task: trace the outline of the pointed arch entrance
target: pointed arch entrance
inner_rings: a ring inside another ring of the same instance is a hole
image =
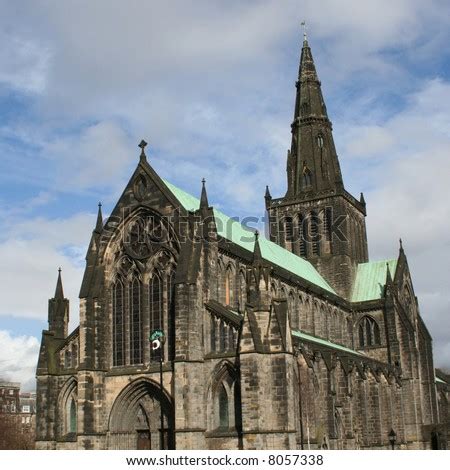
[[[174,449],[173,422],[173,402],[166,392],[162,393],[159,384],[147,378],[142,378],[134,381],[124,388],[115,401],[111,411],[109,420],[108,449],[120,449],[124,450],[133,449],[149,450],[154,449],[161,449],[161,435],[163,435],[163,449]],[[163,434],[161,431],[161,406],[163,411],[164,423]]]

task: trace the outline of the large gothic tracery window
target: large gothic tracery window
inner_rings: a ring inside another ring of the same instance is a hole
[[[147,209],[139,208],[136,214],[129,218],[124,227],[113,260],[111,292],[111,314],[112,366],[140,365],[149,362],[159,362],[161,358],[165,360],[174,360],[174,324],[175,310],[174,293],[176,262],[179,246],[176,235],[173,230],[161,216]],[[165,337],[164,347],[151,352],[147,339],[152,330],[162,330]]]

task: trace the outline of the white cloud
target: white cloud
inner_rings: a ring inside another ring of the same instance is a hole
[[[0,330],[0,377],[5,380],[21,382],[21,391],[29,391],[35,389],[35,374],[39,349],[39,343],[38,339],[32,336],[16,336],[5,330]]]
[[[28,93],[36,93],[40,94],[44,92],[46,87],[47,74],[50,57],[49,49],[32,40],[23,38],[16,35],[9,35],[0,30],[0,42],[2,46],[0,49],[0,84],[17,91]]]
[[[450,83],[442,80],[431,80],[409,98],[407,106],[387,121],[369,126],[349,126],[344,137],[344,159],[347,154],[363,162],[353,175],[368,174],[367,186],[372,189],[366,193],[369,246],[372,259],[390,258],[397,256],[398,237],[402,237],[420,304],[422,315],[434,339],[435,364],[450,367],[450,318],[448,314],[450,307],[450,295],[448,291],[450,256],[450,209],[448,205],[448,180],[450,173],[450,112],[447,105],[450,94]]]
[[[65,294],[71,301],[71,328],[75,326],[78,320],[78,295],[84,267],[84,255],[95,220],[94,214],[79,213],[65,219],[48,219],[40,217],[10,220],[4,230],[0,239],[0,257],[2,261],[2,268],[0,272],[0,285],[2,285],[2,302],[0,308],[0,315],[8,315],[46,320],[48,312],[48,298],[53,297],[57,275],[57,269],[60,265],[63,270],[63,282]]]

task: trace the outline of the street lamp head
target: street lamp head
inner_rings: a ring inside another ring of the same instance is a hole
[[[392,428],[388,435],[390,443],[393,444],[396,442],[397,435],[396,434],[394,430]]]

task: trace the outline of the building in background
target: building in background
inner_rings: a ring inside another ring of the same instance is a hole
[[[69,308],[59,273],[54,297],[49,302],[49,329],[43,332],[37,372],[37,447],[41,449],[327,449],[446,448],[448,435],[448,376],[434,374],[432,339],[421,316],[406,255],[401,242],[396,258],[369,261],[364,196],[356,198],[345,189],[331,127],[309,43],[303,40],[296,94],[291,146],[287,154],[287,193],[275,199],[266,188],[265,201],[269,222],[269,239],[262,238],[210,206],[204,181],[199,200],[159,177],[148,162],[142,141],[140,162],[108,220],[104,224],[100,207],[86,257],[86,268],[80,291],[80,326],[68,334]],[[154,330],[165,331],[163,348],[147,340]]]
[[[5,414],[14,413],[18,412],[20,408],[20,383],[16,382],[11,382],[0,379],[0,412]]]
[[[0,380],[0,449],[34,449],[36,414],[36,394],[31,392],[20,392],[20,383]]]

